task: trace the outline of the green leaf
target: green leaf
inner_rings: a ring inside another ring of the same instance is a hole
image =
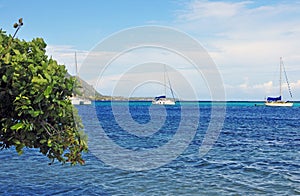
[[[10,60],[10,56],[11,58],[10,53],[7,53],[4,58],[4,62],[5,64],[9,64],[11,59]]]
[[[16,49],[13,49],[13,50],[16,55],[20,55],[20,51]]]
[[[10,127],[12,130],[18,130],[24,127],[24,124],[22,123],[18,123]]]
[[[32,110],[29,112],[32,117],[36,117],[42,112],[38,111],[34,111]]]
[[[24,105],[22,105],[21,108],[23,110],[25,110],[29,108],[28,106]]]
[[[7,80],[7,77],[8,76],[4,75],[3,74],[2,79],[6,84]]]
[[[47,80],[43,78],[42,77],[40,74],[38,76],[34,76],[32,79],[32,83],[36,83],[37,84],[42,85],[47,83]]]
[[[44,74],[46,79],[50,82],[52,81],[50,74],[46,71],[48,70],[44,70]]]
[[[47,98],[49,98],[49,96],[52,91],[52,86],[48,86],[44,92],[44,96]]]
[[[49,139],[47,143],[48,147],[51,147],[52,145],[52,141],[50,140]]]
[[[12,142],[16,145],[18,145],[22,143],[18,140],[17,139],[13,139]]]
[[[23,150],[22,150],[24,146],[23,144],[17,144],[16,146],[16,150],[18,154],[18,155],[22,155],[23,154]]]
[[[47,142],[47,140],[45,139],[43,139],[39,141],[41,142],[39,143],[43,144]]]
[[[44,97],[44,95],[42,94],[38,94],[40,95],[36,97],[33,103],[37,103],[41,102],[41,101]]]

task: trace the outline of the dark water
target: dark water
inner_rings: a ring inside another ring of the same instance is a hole
[[[49,166],[48,159],[39,154],[37,150],[27,149],[22,156],[18,156],[13,149],[0,151],[0,195],[7,195],[300,195],[300,108],[298,104],[291,108],[279,108],[259,107],[250,102],[236,103],[227,103],[226,116],[220,135],[210,151],[203,157],[199,156],[199,149],[205,136],[210,121],[211,107],[210,103],[186,103],[173,107],[161,107],[155,108],[148,102],[131,102],[129,108],[130,118],[141,126],[138,130],[143,130],[142,136],[123,130],[125,125],[129,129],[137,129],[129,123],[126,111],[127,103],[117,103],[113,112],[109,102],[96,102],[96,113],[93,106],[78,106],[79,113],[82,117],[87,134],[92,137],[97,132],[100,125],[110,139],[119,146],[134,152],[151,151],[165,145],[176,136],[176,131],[182,120],[183,105],[186,110],[185,125],[195,123],[195,114],[200,111],[196,133],[188,144],[186,149],[172,160],[158,167],[148,170],[137,171],[133,161],[130,170],[118,169],[118,164],[128,164],[125,159],[115,160],[115,167],[101,157],[95,149],[84,155],[86,165],[73,167],[57,163]],[[189,135],[189,126],[185,126],[183,133]],[[89,145],[95,145],[96,139],[91,137]],[[153,162],[163,161],[163,154],[161,159],[153,158]],[[154,120],[164,123],[158,127]],[[179,140],[178,149],[173,148],[174,152],[179,149],[181,145]],[[149,135],[145,127],[153,131]],[[97,145],[103,145],[100,139]],[[117,115],[120,121],[114,120]],[[115,155],[111,154],[111,160]]]

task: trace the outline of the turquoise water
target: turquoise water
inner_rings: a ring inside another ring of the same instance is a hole
[[[82,117],[86,132],[90,137],[99,133],[99,125],[116,145],[134,152],[152,151],[165,145],[175,137],[181,121],[185,120],[184,134],[190,134],[196,115],[197,121],[196,131],[185,149],[173,159],[152,169],[137,171],[137,163],[132,162],[128,170],[120,169],[133,157],[126,157],[117,161],[118,151],[114,151],[115,155],[110,153],[111,159],[116,162],[115,166],[98,154],[97,145],[109,147],[101,138],[90,138],[89,145],[97,146],[84,156],[87,165],[72,167],[60,164],[48,165],[48,159],[39,154],[37,150],[27,149],[22,156],[18,156],[14,149],[2,150],[0,154],[0,194],[5,195],[300,195],[300,107],[298,102],[293,108],[275,108],[260,106],[263,102],[227,102],[226,107],[225,120],[219,136],[208,153],[203,156],[199,156],[199,147],[201,146],[210,122],[212,107],[210,102],[187,102],[181,103],[174,107],[153,107],[150,102],[129,102],[129,108],[127,102],[115,102],[113,110],[110,102],[96,102],[94,106],[78,106],[79,113]],[[136,128],[128,122],[127,108],[132,120],[140,125],[144,135],[138,136],[130,132]],[[160,159],[156,157],[152,162],[161,162],[165,161],[163,153]],[[175,152],[182,146],[179,140],[173,151]],[[217,102],[213,107],[222,107],[225,103]],[[133,129],[128,132],[123,128],[127,126]],[[163,120],[161,126],[155,126]],[[152,129],[151,135],[146,134]]]

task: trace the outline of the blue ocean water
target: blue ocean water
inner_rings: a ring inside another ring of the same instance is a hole
[[[261,106],[263,103],[245,102],[232,102],[226,103],[225,121],[218,138],[208,153],[204,157],[199,157],[199,150],[209,125],[212,109],[211,102],[189,102],[181,103],[173,107],[153,107],[150,102],[115,102],[113,110],[110,102],[95,102],[94,106],[78,106],[78,111],[82,118],[86,132],[90,137],[99,132],[99,125],[114,143],[123,148],[134,152],[151,151],[165,145],[176,136],[177,130],[182,120],[183,107],[187,110],[186,122],[200,112],[195,133],[188,144],[186,149],[172,160],[158,167],[152,169],[139,171],[134,170],[135,163],[132,163],[132,170],[125,170],[109,164],[94,151],[84,154],[86,165],[73,167],[59,163],[48,165],[49,160],[41,155],[35,149],[26,149],[22,156],[18,156],[14,149],[1,150],[0,155],[0,195],[7,195],[300,195],[300,105],[296,104],[293,108],[275,108]],[[142,127],[142,136],[127,131],[123,128],[136,129],[128,121],[127,107],[131,119]],[[216,103],[214,107],[223,107],[225,103]],[[155,122],[151,124],[155,120],[164,123],[159,127]],[[184,131],[188,134],[191,130],[186,126]],[[150,135],[145,127],[152,131]],[[98,141],[93,138],[91,144]],[[114,160],[118,163],[122,163],[122,160]],[[102,140],[96,145],[102,145]],[[159,158],[152,161],[161,161]]]

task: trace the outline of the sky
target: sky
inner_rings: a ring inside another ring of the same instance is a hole
[[[14,33],[13,25],[22,16],[24,24],[16,37],[30,41],[36,37],[42,37],[47,44],[47,54],[66,66],[71,74],[75,75],[75,51],[79,70],[79,74],[97,89],[101,93],[106,95],[137,96],[157,96],[163,89],[163,65],[167,64],[167,70],[172,86],[176,95],[183,99],[211,100],[217,91],[214,85],[220,85],[224,87],[226,100],[255,100],[262,101],[267,95],[277,96],[279,89],[279,60],[282,56],[294,99],[300,101],[300,1],[272,0],[268,1],[216,0],[154,0],[150,1],[142,0],[94,0],[86,1],[70,0],[60,1],[56,0],[48,1],[43,0],[39,1],[29,0],[22,1],[12,0],[0,0],[0,27],[10,34]],[[149,31],[142,35],[137,32],[140,28],[149,26],[158,27],[163,29],[153,36],[158,39],[167,40],[174,35],[179,35],[171,40],[167,48],[158,47],[128,48],[125,53],[117,48],[125,42],[134,45],[140,36],[147,40]],[[201,67],[200,73],[186,57],[194,58],[203,51],[199,47],[193,57],[185,51],[178,51],[177,46],[187,37],[192,38],[196,42],[207,52],[208,56],[201,56],[203,61],[210,59],[211,68],[207,71],[205,67]],[[98,65],[109,57],[114,58],[105,68]],[[290,100],[286,84],[283,83],[283,97]],[[171,35],[162,35],[165,28],[170,29]],[[114,49],[104,46],[106,42],[114,45]],[[187,92],[187,85],[191,87],[191,93]],[[125,92],[126,85],[133,86]],[[211,70],[216,75],[209,75]],[[214,84],[213,80],[218,81],[218,84]],[[132,28],[138,33],[132,33]]]

